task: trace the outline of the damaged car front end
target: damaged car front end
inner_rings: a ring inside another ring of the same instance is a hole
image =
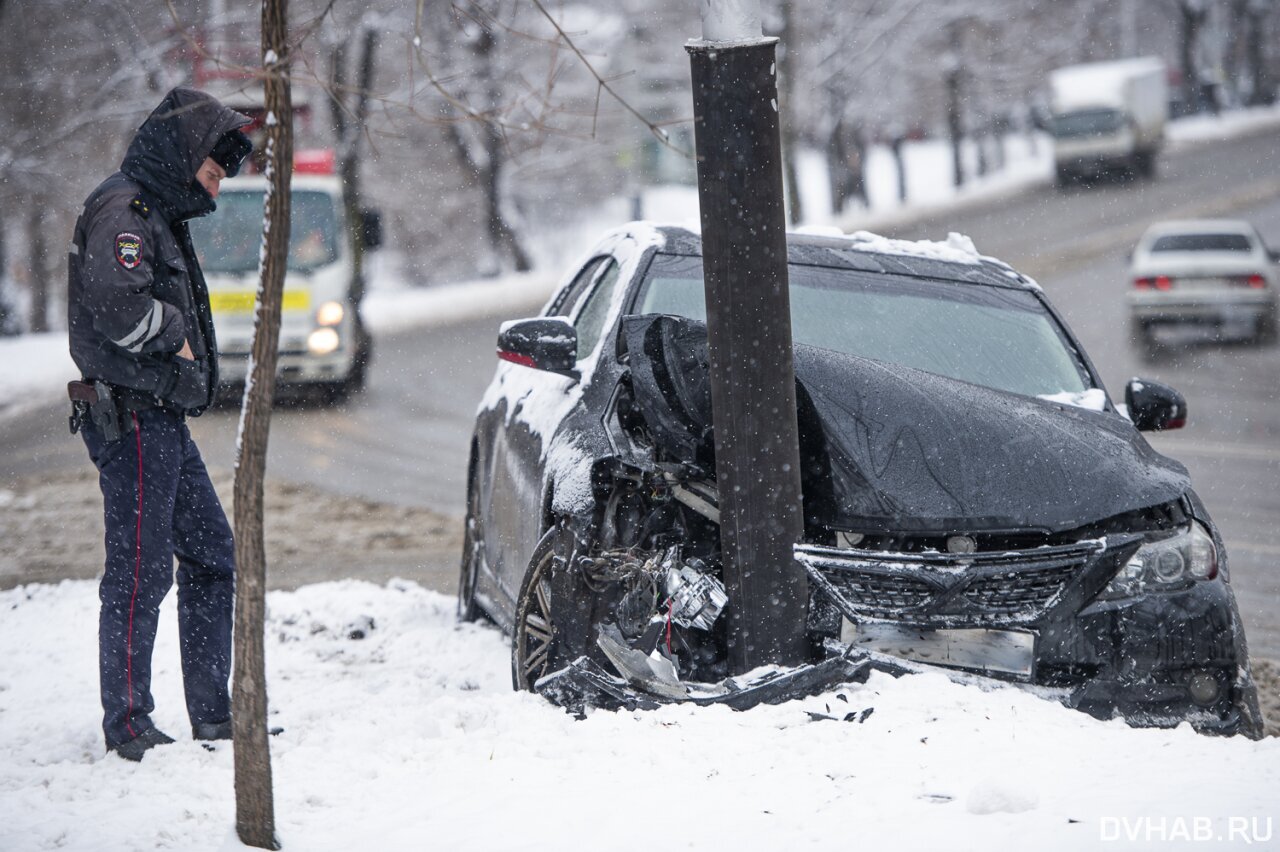
[[[485,614],[513,633],[513,682],[568,707],[647,707],[679,700],[749,707],[864,678],[872,667],[901,673],[923,664],[1032,686],[1094,716],[1162,727],[1188,721],[1202,732],[1260,734],[1261,721],[1222,542],[1181,465],[1154,452],[1134,427],[1169,428],[1186,419],[1179,395],[1154,383],[1130,383],[1127,418],[1113,407],[1082,350],[1033,284],[996,261],[881,243],[797,237],[790,246],[805,532],[794,553],[810,580],[807,626],[812,665],[735,675],[727,661],[735,611],[722,583],[712,420],[697,237],[674,228],[616,237],[551,301],[534,335],[519,337],[521,322],[503,332],[509,354],[481,410],[473,448],[459,612]],[[591,351],[566,350],[585,339]]]

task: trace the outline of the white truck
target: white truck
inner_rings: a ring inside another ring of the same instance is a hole
[[[288,264],[283,295],[279,349],[278,383],[290,388],[316,388],[333,401],[363,389],[372,343],[358,312],[365,283],[357,278],[341,180],[332,173],[332,156],[304,159],[301,151],[292,182],[291,212],[292,222]],[[208,286],[220,354],[221,379],[226,386],[244,385],[252,341],[266,179],[260,175],[246,175],[223,181],[215,214],[192,221],[192,232]],[[376,248],[381,239],[377,214],[366,213],[361,224],[365,249]]]
[[[1163,62],[1154,56],[1132,59],[1081,64],[1057,69],[1050,74],[1051,110],[1050,129],[1053,135],[1057,183],[1062,186],[1078,178],[1093,178],[1116,169],[1150,178],[1154,176],[1156,156],[1163,144],[1168,107],[1167,73]]]

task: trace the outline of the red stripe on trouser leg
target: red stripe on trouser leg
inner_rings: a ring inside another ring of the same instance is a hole
[[[132,656],[133,620],[139,587],[142,552],[143,473],[142,444],[139,424],[136,412],[131,412],[132,421],[136,438],[138,461],[138,497],[136,535],[134,587],[130,606],[126,647],[126,660],[128,699],[128,714],[125,721],[125,725],[131,736],[137,736],[131,725],[133,702]]]

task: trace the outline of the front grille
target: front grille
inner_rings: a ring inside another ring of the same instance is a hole
[[[933,587],[923,581],[909,577],[886,575],[857,571],[843,572],[835,582],[842,593],[859,612],[876,617],[890,617],[919,608],[933,598],[935,591]]]
[[[1041,570],[1015,571],[1004,572],[972,580],[961,592],[965,599],[985,611],[1001,613],[1017,613],[1032,609],[1043,609],[1067,585],[1079,568],[1075,564]]]
[[[855,620],[868,618],[905,620],[914,623],[992,624],[1035,620],[1060,599],[1062,595],[1106,547],[1102,540],[1067,545],[968,554],[926,553],[899,553],[802,545],[795,546],[796,559],[803,565],[816,589],[830,598],[846,617]]]

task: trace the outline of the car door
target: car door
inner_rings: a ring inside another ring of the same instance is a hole
[[[541,532],[542,459],[544,441],[551,439],[523,414],[536,407],[546,407],[549,398],[570,392],[574,380],[501,361],[492,386],[499,389],[499,405],[481,415],[490,434],[488,456],[482,460],[476,484],[480,491],[485,563],[491,569],[500,597],[511,603],[516,594],[529,558]],[[587,261],[542,313],[546,316],[562,316],[573,312],[610,258],[605,254],[598,254]]]

